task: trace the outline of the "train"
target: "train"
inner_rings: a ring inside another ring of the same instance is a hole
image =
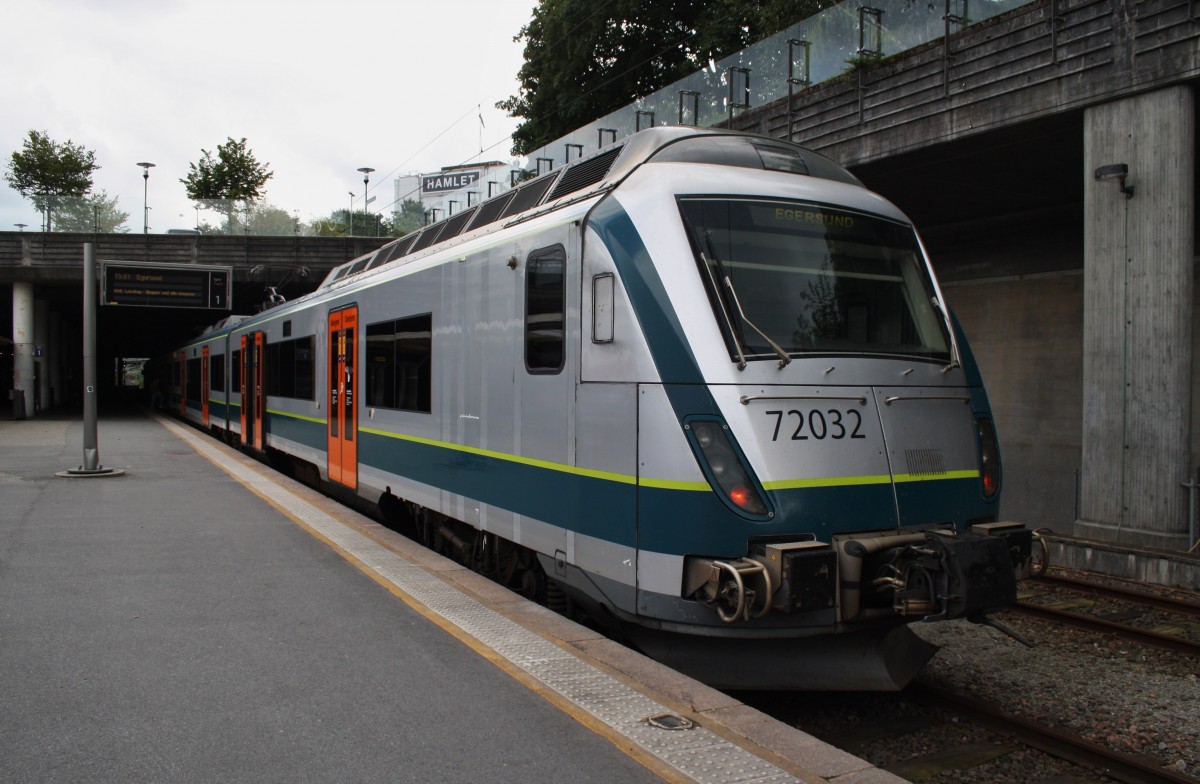
[[[1016,581],[1029,572],[1031,531],[999,516],[1002,476],[998,438],[981,374],[916,230],[900,210],[830,159],[784,140],[724,130],[663,127],[644,130],[334,268],[314,292],[248,316],[232,316],[173,350],[169,400],[176,414],[336,494],[369,506],[397,529],[549,606],[584,614],[652,657],[717,687],[776,690],[902,689],[934,652],[909,627],[915,622],[975,619],[1015,603]]]

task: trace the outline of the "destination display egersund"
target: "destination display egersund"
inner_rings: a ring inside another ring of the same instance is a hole
[[[105,305],[152,307],[213,309],[229,310],[231,306],[231,290],[232,268],[227,266],[175,265],[116,261],[101,263],[102,301]]]

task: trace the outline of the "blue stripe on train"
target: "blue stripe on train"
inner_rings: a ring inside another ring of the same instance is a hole
[[[362,432],[359,447],[360,464],[598,539],[667,554],[699,553],[734,558],[745,554],[746,536],[811,533],[822,539],[846,531],[895,528],[891,484],[777,490],[768,493],[778,512],[774,520],[762,523],[735,520],[714,493],[646,487],[515,462],[511,460]],[[961,506],[963,497],[978,497],[978,479],[908,482],[902,490],[929,511],[928,519],[904,521],[908,524],[943,521],[938,514]],[[636,534],[628,523],[637,512],[640,499],[639,529]]]

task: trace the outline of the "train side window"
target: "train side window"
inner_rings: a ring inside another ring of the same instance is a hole
[[[276,342],[267,344],[267,395],[306,400],[315,400],[314,363],[314,337],[309,337]]]
[[[210,389],[213,391],[223,391],[225,384],[225,356],[221,354],[210,355]]]
[[[201,360],[197,358],[187,360],[186,393],[186,399],[190,401],[200,402],[202,397],[201,382]]]
[[[295,398],[305,400],[315,400],[315,335],[295,340],[294,364],[295,376]]]
[[[534,373],[556,373],[563,369],[565,357],[565,252],[561,245],[550,248],[534,251],[529,257],[526,270],[525,357],[527,370]]]
[[[367,325],[366,368],[366,402],[368,406],[431,414],[432,384],[432,314],[423,314],[391,321]]]
[[[231,374],[231,392],[241,394],[241,382],[242,354],[241,349],[237,349],[232,352],[231,366],[230,370]]]

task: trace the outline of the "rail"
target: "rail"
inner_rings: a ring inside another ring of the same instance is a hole
[[[1101,770],[1108,776],[1128,784],[1196,784],[1196,778],[1164,768],[1159,762],[1141,756],[1119,752],[1111,748],[1088,740],[1080,735],[1003,712],[993,705],[965,696],[922,684],[909,686],[909,693],[927,702],[944,706],[996,731],[1011,735],[1023,744],[1076,764]]]

